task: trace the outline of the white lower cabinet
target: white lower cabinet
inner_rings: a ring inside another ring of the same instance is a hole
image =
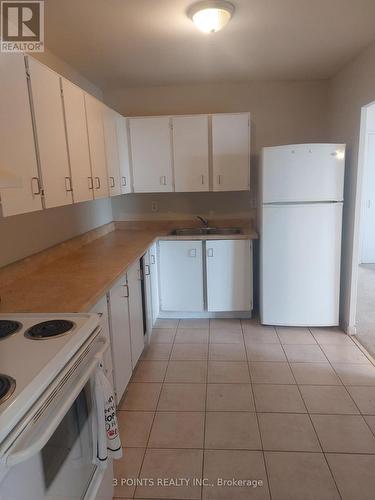
[[[117,403],[119,403],[131,378],[132,372],[131,344],[130,335],[130,327],[128,297],[129,296],[128,289],[127,278],[125,274],[112,288],[109,293],[109,309],[110,313],[112,352],[114,368],[114,376],[116,399]]]
[[[127,275],[129,292],[128,302],[129,300],[129,314],[131,341],[132,363],[134,368],[144,348],[144,327],[143,318],[142,295],[141,283],[140,262],[138,261],[128,269]]]
[[[252,299],[253,295],[252,278],[252,242],[248,240],[215,240],[206,242],[206,264],[207,286],[207,310],[215,312],[234,311],[247,311],[252,310]]]
[[[202,241],[159,241],[160,275],[160,297],[161,309],[165,311],[185,311],[192,312],[204,310],[203,275],[203,266],[202,245]]]
[[[160,277],[160,307],[162,312],[190,312],[197,313],[205,311],[209,312],[250,312],[253,306],[252,242],[248,240],[210,240],[206,241],[160,241],[159,245]]]
[[[159,295],[159,283],[158,260],[157,245],[155,242],[149,249],[150,268],[151,284],[151,289],[152,311],[152,324],[154,325],[159,315],[160,308]]]

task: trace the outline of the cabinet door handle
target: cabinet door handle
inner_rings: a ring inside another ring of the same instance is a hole
[[[110,181],[110,187],[113,188],[115,187],[115,178],[112,176],[109,177]]]
[[[93,179],[92,177],[88,177],[88,184],[89,190],[92,190],[93,188]]]
[[[195,258],[197,253],[195,248],[193,249],[189,249],[189,257],[191,257]]]
[[[73,190],[72,186],[72,182],[71,177],[65,177],[65,183],[66,191],[68,192],[72,192]]]
[[[221,175],[218,175],[218,184],[221,185]]]
[[[38,177],[32,177],[31,180],[31,186],[32,194],[35,195],[40,195],[41,193],[41,186],[40,181]],[[35,188],[36,186],[36,190]]]
[[[207,251],[207,257],[213,257],[214,253],[213,254],[213,250],[212,248],[208,248]]]
[[[95,177],[95,180],[96,184],[95,189],[99,190],[101,186],[100,178],[99,177]]]
[[[147,263],[145,266],[145,276],[149,276],[150,274],[150,267]]]
[[[160,184],[165,186],[166,184],[167,186],[167,178],[164,174],[164,176],[161,176],[160,179]]]
[[[127,186],[127,180],[125,176],[122,176],[122,186]]]
[[[155,255],[152,254],[150,257],[151,261],[151,264],[155,264],[156,260],[155,262]]]
[[[124,290],[124,294],[123,297],[125,298],[129,298],[129,288],[128,284],[124,284],[123,286]]]
[[[201,184],[204,185],[204,175],[201,175]]]

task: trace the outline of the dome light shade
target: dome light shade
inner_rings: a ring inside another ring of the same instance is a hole
[[[188,15],[199,30],[205,33],[211,33],[219,31],[227,25],[231,18],[234,12],[234,7],[230,2],[224,1],[203,1],[192,5],[188,11]]]

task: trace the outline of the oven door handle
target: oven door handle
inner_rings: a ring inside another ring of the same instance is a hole
[[[25,428],[18,439],[16,440],[6,454],[5,462],[6,466],[11,467],[29,459],[41,451],[41,450],[47,443],[70,408],[88,381],[102,359],[103,354],[107,350],[109,343],[106,338],[101,348],[90,361],[83,372],[74,382],[73,389],[68,382],[62,395],[50,409],[46,410],[42,416]]]

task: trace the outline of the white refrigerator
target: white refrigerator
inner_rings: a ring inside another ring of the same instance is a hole
[[[292,326],[338,326],[339,316],[340,273],[343,196],[345,157],[345,144],[299,144],[264,148],[262,152],[260,180],[260,315],[262,324]]]

